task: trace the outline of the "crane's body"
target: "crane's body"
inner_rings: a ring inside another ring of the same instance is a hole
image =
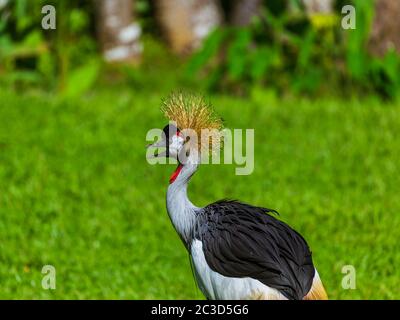
[[[190,152],[185,146],[187,140],[177,127],[169,125],[164,128],[165,137],[162,141],[151,146],[156,147],[164,146],[168,149],[161,155],[178,158],[178,166],[172,175],[167,192],[167,211],[172,223],[183,242],[190,256],[195,278],[200,289],[208,299],[259,299],[266,300],[289,299],[327,299],[323,285],[313,264],[311,252],[304,238],[286,224],[272,216],[276,211],[229,200],[221,200],[201,208],[194,205],[187,196],[188,182],[197,170],[200,162],[198,152]],[[179,156],[184,150],[186,154],[184,164],[179,160]]]
[[[322,284],[312,262],[311,253],[304,239],[298,233],[282,222],[271,215],[273,210],[253,206],[234,201],[222,200],[202,208],[197,207],[188,199],[187,192],[188,183],[198,166],[189,161],[174,173],[167,191],[167,210],[174,227],[181,238],[190,255],[197,284],[205,296],[210,299],[303,299],[309,294],[324,297]]]

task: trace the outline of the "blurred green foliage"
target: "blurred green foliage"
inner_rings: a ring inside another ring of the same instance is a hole
[[[97,48],[92,23],[91,25],[93,11],[92,2],[73,0],[69,1],[41,0],[33,1],[25,0],[7,1],[0,12],[2,19],[0,27],[0,84],[13,87],[24,88],[28,85],[38,85],[46,89],[56,89],[68,95],[78,94],[91,85],[93,81],[97,78],[98,68]],[[43,5],[54,5],[60,14],[56,14],[56,30],[45,30],[41,28],[41,21],[44,16],[41,12]],[[90,66],[86,65],[90,60]]]
[[[196,72],[202,75],[208,89],[245,92],[255,85],[271,88],[280,93],[290,90],[296,93],[315,94],[344,94],[363,93],[367,90],[387,98],[395,98],[400,90],[400,59],[393,49],[382,58],[373,57],[368,52],[367,47],[374,10],[373,0],[354,0],[350,2],[356,7],[356,29],[345,30],[341,26],[341,9],[344,4],[339,1],[333,14],[317,14],[308,16],[298,0],[289,1],[291,6],[282,5],[285,1],[265,1],[263,10],[247,28],[228,26],[222,29],[217,29],[208,39],[201,50],[193,56],[188,67],[188,73]]]
[[[255,93],[265,89],[273,95],[289,93],[311,95],[332,95],[345,96],[369,93],[393,99],[400,93],[400,57],[394,50],[379,58],[369,54],[367,48],[374,11],[373,0],[353,0],[349,2],[356,7],[357,29],[344,31],[341,26],[341,9],[348,1],[337,0],[333,14],[307,16],[299,0],[274,0],[264,1],[263,9],[248,27],[235,27],[227,25],[217,29],[206,40],[203,46],[188,59],[173,56],[162,44],[163,38],[155,17],[154,1],[146,0],[135,1],[136,15],[143,31],[144,53],[143,63],[140,67],[124,66],[115,70],[104,65],[101,61],[95,33],[95,9],[93,1],[65,0],[17,0],[4,2],[0,10],[0,86],[17,89],[38,88],[57,92],[66,97],[78,96],[90,89],[97,81],[107,79],[113,81],[117,78],[140,87],[150,85],[141,81],[151,77],[142,77],[143,73],[153,72],[153,89],[160,82],[170,81],[177,85],[176,78],[182,79],[178,85],[193,86],[210,91],[222,91],[238,94]],[[57,30],[43,30],[41,26],[41,7],[46,4],[54,5],[57,10]],[[225,11],[229,10],[229,1],[221,1]],[[168,69],[160,65],[159,61],[165,61],[168,57]]]

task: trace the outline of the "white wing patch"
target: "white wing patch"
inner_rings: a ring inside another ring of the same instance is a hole
[[[194,240],[191,247],[191,256],[194,267],[195,275],[199,286],[204,295],[208,298],[214,300],[251,300],[255,299],[266,300],[286,300],[288,299],[277,290],[269,287],[257,280],[247,277],[243,278],[227,277],[220,274],[212,270],[211,269],[206,262],[202,246],[202,242],[198,240]]]

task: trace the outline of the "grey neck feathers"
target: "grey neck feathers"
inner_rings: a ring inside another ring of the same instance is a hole
[[[175,181],[169,185],[167,192],[167,210],[172,223],[186,246],[188,246],[196,220],[196,214],[199,209],[198,207],[194,206],[188,198],[187,193],[187,186],[191,177],[196,171],[198,167],[198,164],[189,162],[184,165]]]

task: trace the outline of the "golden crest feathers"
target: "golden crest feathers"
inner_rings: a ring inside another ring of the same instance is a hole
[[[177,93],[172,93],[167,99],[163,100],[161,110],[169,120],[175,122],[177,127],[182,131],[187,130],[193,130],[197,136],[197,147],[200,152],[208,150],[215,151],[219,150],[221,143],[221,130],[223,126],[222,120],[218,117],[210,103],[206,102],[203,96],[179,92]],[[208,139],[208,143],[202,143],[202,133],[207,129]]]

